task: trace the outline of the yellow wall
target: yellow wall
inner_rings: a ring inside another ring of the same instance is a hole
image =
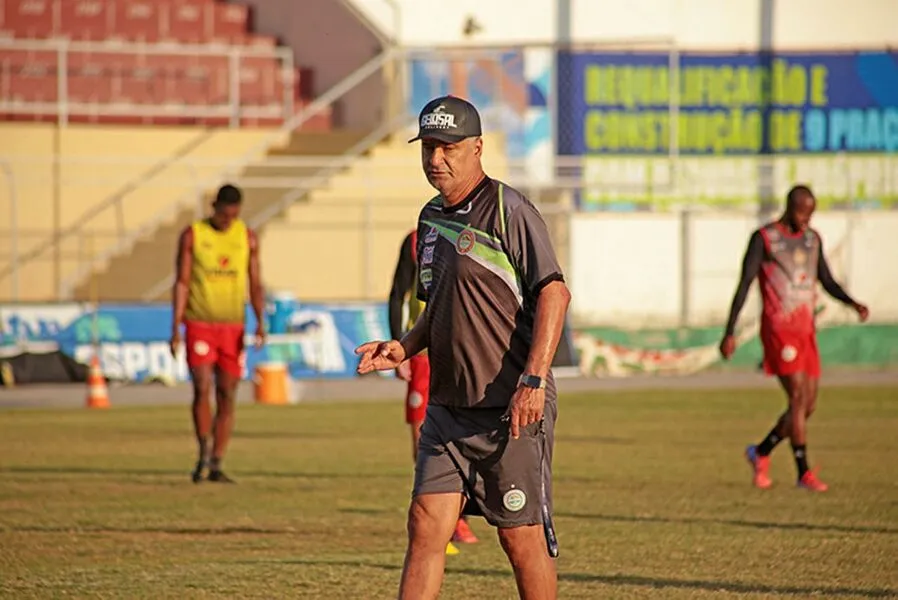
[[[57,264],[52,248],[20,268],[19,300],[55,300],[57,279],[69,282],[84,267],[91,264],[90,255],[98,256],[118,242],[120,234],[133,232],[150,222],[161,211],[178,201],[192,203],[215,187],[225,165],[259,146],[273,131],[268,129],[210,130],[200,127],[131,127],[72,125],[57,130],[52,124],[0,124],[0,162],[5,161],[12,169],[18,213],[19,255],[52,241],[56,225],[61,231],[78,224],[83,235],[71,236],[60,243],[60,258]],[[0,268],[5,271],[10,261],[10,216],[11,200],[6,178],[0,174]],[[11,300],[11,278],[0,274],[0,301]],[[120,194],[122,200],[89,219],[88,212]],[[57,186],[52,159],[56,143],[62,157]],[[185,155],[148,178],[154,168],[180,152]],[[207,165],[196,165],[192,171],[186,165],[190,160],[207,161]],[[142,183],[133,190],[127,187],[138,180]],[[256,156],[262,156],[268,148],[262,147]]]
[[[333,300],[386,299],[402,239],[415,224],[420,208],[437,193],[426,181],[420,165],[420,144],[407,144],[408,136],[397,135],[389,142],[375,148],[368,157],[360,159],[347,171],[332,178],[327,186],[312,193],[307,201],[295,204],[286,212],[285,218],[266,225],[260,236],[263,279],[269,289],[292,291],[305,301]],[[484,138],[484,167],[489,175],[501,179],[508,174],[502,136],[490,135]]]

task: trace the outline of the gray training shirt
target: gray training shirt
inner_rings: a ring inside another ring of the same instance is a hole
[[[421,210],[418,223],[417,252],[419,263],[417,294],[426,303],[429,334],[428,350],[431,369],[430,404],[457,407],[503,408],[508,406],[526,364],[532,341],[537,295],[547,283],[564,280],[545,223],[538,211],[522,194],[500,182],[486,177],[464,201],[452,207],[444,207],[438,195]],[[546,391],[547,401],[555,401],[555,384],[550,372]]]

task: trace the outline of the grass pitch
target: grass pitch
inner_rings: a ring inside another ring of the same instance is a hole
[[[390,598],[395,596],[404,550],[404,522],[412,474],[409,436],[400,403],[314,404],[287,407],[239,406],[234,440],[224,467],[239,485],[192,484],[188,479],[195,452],[186,400],[184,407],[116,408],[101,413],[82,410],[11,410],[0,413],[0,598]],[[556,519],[561,551],[558,561],[561,598],[898,598],[898,388],[826,388],[809,431],[809,456],[832,489],[816,496],[795,488],[792,455],[784,443],[773,455],[774,488],[754,491],[742,453],[745,443],[759,440],[772,424],[784,401],[777,392],[742,390],[602,393],[561,397],[555,457]],[[491,528],[477,518],[471,524],[482,541],[448,558],[442,598],[516,598],[513,577]]]

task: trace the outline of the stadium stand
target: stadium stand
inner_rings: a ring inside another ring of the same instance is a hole
[[[290,135],[272,136],[278,126],[310,102],[311,72],[293,68],[292,50],[277,47],[275,38],[251,33],[250,9],[213,0],[3,0],[0,4],[0,122],[0,162],[5,162],[14,185],[0,184],[0,210],[8,224],[0,234],[4,246],[0,263],[0,297],[12,299],[12,238],[20,261],[16,300],[50,300],[80,289],[86,298],[88,275],[97,267],[107,272],[113,257],[133,265],[125,271],[134,272],[131,247],[135,240],[160,237],[183,220],[183,214],[196,215],[196,198],[218,184],[225,166],[240,158],[259,159],[267,150],[291,147]],[[305,121],[294,137],[331,129],[328,109]],[[114,296],[135,298],[133,276],[113,286]],[[18,215],[14,237],[9,216],[14,189]],[[58,153],[59,172],[54,172],[54,156]]]
[[[19,43],[0,44],[0,119],[55,120],[57,101],[65,100],[69,120],[96,123],[130,123],[228,125],[232,119],[231,100],[239,98],[241,125],[277,125],[307,103],[312,73],[293,67],[291,52],[277,46],[275,38],[251,33],[248,7],[209,0],[4,0],[0,9],[0,38]],[[327,113],[305,125],[305,129],[329,127]],[[238,71],[238,82],[229,81],[232,70]]]
[[[276,38],[253,32],[251,7],[213,0],[0,0],[0,164],[5,155],[13,176],[19,214],[17,228],[18,282],[15,300],[100,299],[104,301],[164,300],[169,296],[172,259],[178,231],[204,210],[214,188],[227,178],[245,189],[245,218],[274,217],[260,229],[267,287],[293,291],[308,299],[348,300],[383,297],[400,238],[413,222],[420,206],[433,193],[418,169],[418,146],[406,144],[406,131],[382,141],[369,131],[334,128],[333,104],[303,122],[298,130],[276,134],[286,121],[312,102],[313,72],[293,66],[293,50],[278,45]],[[0,228],[0,298],[13,299],[11,226]],[[501,177],[505,170],[500,136],[488,140],[491,174]],[[264,182],[266,177],[315,180],[317,189],[300,192]],[[0,214],[8,214],[10,193],[0,180]],[[323,165],[363,144],[339,169]],[[327,257],[333,260],[304,260],[300,269],[290,256]],[[334,279],[333,261],[342,261],[340,276]],[[293,207],[283,211],[285,196],[292,194]],[[311,159],[307,166],[296,164],[295,157]],[[229,165],[250,161],[235,173]],[[57,175],[53,165],[57,152],[60,167]]]
[[[167,282],[171,276],[173,255],[178,232],[197,216],[193,206],[187,206],[151,234],[146,236],[135,245],[129,253],[116,256],[97,271],[96,285],[100,296],[108,301],[125,300],[167,300],[170,296],[170,286],[163,285],[155,295],[147,296],[147,292],[160,281]],[[242,217],[251,222],[256,215],[279,202],[288,190],[282,187],[269,188],[243,184],[251,178],[303,177],[313,175],[320,167],[319,162],[323,156],[338,156],[360,140],[363,133],[353,130],[326,132],[294,132],[284,144],[276,146],[244,170],[239,178],[233,180],[243,188],[245,203]],[[299,256],[292,249],[286,254],[271,257],[269,261],[271,269],[289,269],[287,289],[292,289],[300,279],[304,281],[307,264],[303,260],[302,269],[297,269],[297,262],[289,258]],[[282,168],[268,166],[266,161],[303,156],[315,158],[314,166],[304,168],[293,166]],[[74,298],[90,298],[91,282],[84,277],[74,291]],[[264,273],[266,285],[271,285],[271,279],[268,275],[269,266],[266,262]],[[262,246],[266,245],[265,227],[261,232]]]
[[[19,257],[29,259],[20,271],[20,299],[41,300],[54,298],[55,266],[54,203],[60,207],[59,222],[61,236],[58,241],[61,262],[58,275],[63,281],[76,280],[93,264],[89,257],[109,254],[120,248],[126,250],[129,236],[167,221],[166,207],[188,206],[195,210],[197,197],[203,195],[202,183],[216,180],[223,163],[253,151],[272,134],[271,130],[254,128],[228,129],[210,129],[194,126],[124,126],[108,127],[73,125],[59,129],[60,164],[59,185],[56,190],[53,165],[55,125],[43,123],[0,123],[0,139],[15,148],[16,156],[8,159],[15,182]],[[0,182],[0,210],[4,223],[0,230],[9,227],[9,188]],[[0,297],[10,297],[9,263],[0,259]],[[9,233],[5,231],[1,241],[3,258],[9,258]]]
[[[355,161],[346,170],[331,177],[326,186],[314,189],[303,202],[293,204],[282,217],[265,228],[261,248],[267,284],[276,289],[291,290],[304,300],[315,301],[387,297],[401,241],[416,220],[421,207],[436,193],[428,184],[421,170],[419,145],[406,143],[415,133],[410,130],[397,133]],[[484,169],[493,177],[505,179],[508,171],[503,135],[485,134]],[[303,262],[300,277],[295,262],[282,260],[284,256],[315,257]]]

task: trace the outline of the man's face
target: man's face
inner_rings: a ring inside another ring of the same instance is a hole
[[[807,194],[803,194],[796,199],[787,212],[787,219],[791,228],[797,232],[802,232],[809,226],[811,218],[816,208],[816,201],[813,195]]]
[[[450,194],[458,185],[462,185],[470,179],[480,168],[480,160],[482,149],[482,141],[480,137],[467,138],[455,143],[449,143],[430,138],[423,138],[421,144],[422,166],[429,183],[444,195]]]
[[[233,222],[239,217],[241,208],[240,204],[223,204],[216,202],[213,205],[214,212],[211,218],[212,223],[218,230],[227,230]]]

